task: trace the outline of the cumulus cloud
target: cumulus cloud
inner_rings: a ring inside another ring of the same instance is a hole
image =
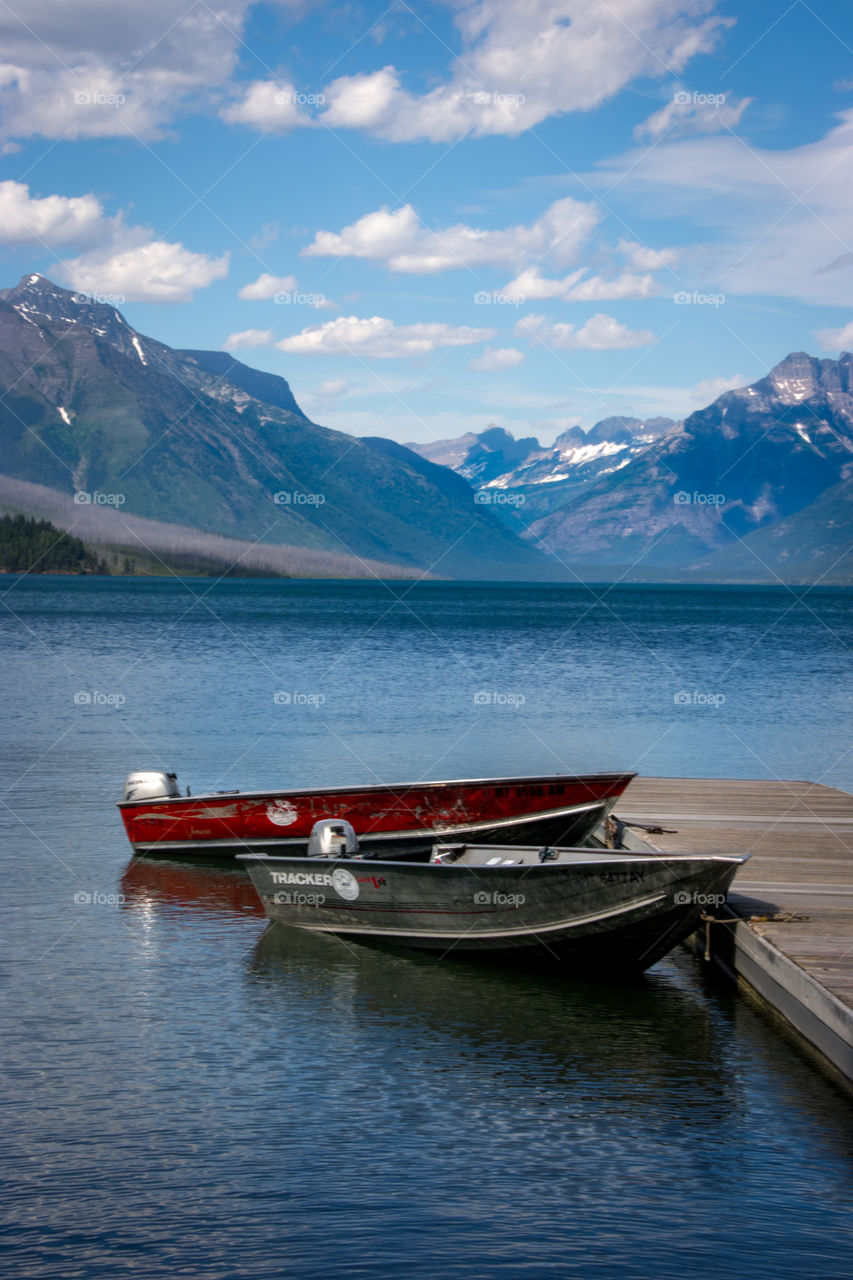
[[[269,345],[273,342],[273,334],[271,330],[248,329],[234,333],[228,336],[223,344],[224,349],[230,351]]]
[[[830,352],[850,351],[853,347],[853,320],[839,328],[818,330],[815,335],[820,343],[823,350]]]
[[[243,95],[220,112],[221,118],[227,123],[249,125],[264,131],[283,133],[301,125],[311,124],[311,116],[303,109],[317,97],[297,90],[293,84],[283,81],[254,81],[244,88]]]
[[[89,241],[103,231],[106,222],[100,202],[91,194],[78,197],[52,195],[41,197],[30,196],[29,186],[8,179],[0,183],[0,243],[21,245],[28,244],[52,247],[72,242],[77,243]]]
[[[339,232],[319,231],[303,252],[307,256],[355,257],[383,262],[390,270],[415,274],[433,274],[444,270],[484,265],[519,266],[531,259],[549,255],[557,264],[570,262],[598,222],[599,213],[595,205],[567,197],[554,202],[534,223],[487,231],[460,223],[437,231],[425,228],[411,204],[392,212],[386,207],[365,215]]]
[[[336,79],[316,92],[300,92],[286,79],[272,77],[237,86],[232,81],[252,0],[219,0],[213,5],[163,0],[118,4],[113,0],[84,0],[59,6],[55,0],[27,0],[25,24],[9,6],[0,6],[0,45],[6,63],[0,71],[0,107],[7,137],[158,137],[178,111],[209,106],[226,86],[236,96],[220,110],[225,122],[279,132],[323,120],[327,127],[360,129],[387,139],[449,141],[467,135],[518,134],[554,114],[595,108],[638,78],[680,74],[693,56],[710,50],[729,20],[713,16],[719,0],[611,0],[606,4],[590,4],[588,0],[535,0],[522,6],[515,0],[452,0],[460,54],[452,60],[443,82],[425,94],[408,91],[393,65]],[[297,19],[309,6],[278,1],[278,8]]]
[[[551,323],[542,315],[531,315],[518,322],[515,332],[519,336],[527,336],[531,341],[559,350],[589,349],[594,350],[609,350],[630,348],[647,345],[653,341],[655,335],[649,330],[631,330],[606,314],[598,313],[590,318],[580,329],[569,323],[561,322]]]
[[[360,128],[393,141],[420,139],[449,142],[468,133],[517,135],[554,114],[595,108],[639,77],[656,77],[681,71],[695,55],[711,50],[719,33],[731,20],[711,16],[716,0],[609,0],[609,4],[589,4],[588,0],[537,0],[521,6],[516,0],[481,0],[477,5],[457,1],[455,18],[463,48],[447,81],[422,96],[406,91],[394,66],[337,79],[324,89],[328,103],[323,118],[331,127]]]
[[[74,288],[89,294],[122,294],[128,301],[183,302],[191,300],[195,290],[204,288],[227,274],[229,254],[216,258],[190,251],[181,244],[152,239],[149,233],[140,228],[127,233],[118,240],[61,263],[59,275]]]
[[[332,128],[345,127],[372,130],[382,127],[384,121],[395,105],[403,96],[396,70],[391,66],[375,72],[338,78],[323,90],[327,105],[322,117],[323,123]]]
[[[435,323],[420,323],[397,326],[390,320],[381,317],[361,318],[352,316],[336,318],[321,325],[308,327],[299,333],[276,343],[277,348],[287,353],[305,355],[356,355],[368,358],[396,358],[428,355],[439,347],[472,345],[494,337],[494,330]]]
[[[218,0],[214,8],[205,4],[178,5],[174,0],[146,0],[146,4],[116,4],[114,0],[83,0],[73,5],[57,5],[56,0],[27,0],[25,23],[10,6],[0,6],[0,44],[5,62],[0,71],[0,108],[6,138],[21,138],[36,135],[67,138],[119,136],[157,137],[181,105],[209,94],[212,87],[226,82],[235,68],[241,31],[250,0]]]
[[[296,278],[291,275],[280,277],[274,276],[270,273],[262,273],[255,281],[242,287],[238,293],[238,297],[243,300],[270,300],[278,293],[291,292],[297,288]]]
[[[648,137],[655,141],[667,133],[673,137],[712,133],[736,128],[745,110],[751,103],[753,99],[729,100],[728,95],[685,91],[680,89],[674,93],[672,99],[635,128],[635,136],[639,138]]]
[[[120,294],[130,301],[188,301],[197,290],[228,274],[228,254],[215,258],[191,251],[181,244],[158,240],[148,228],[127,226],[122,215],[107,216],[97,198],[90,194],[72,197],[56,195],[33,196],[26,184],[8,180],[0,183],[0,244],[27,245],[50,249],[74,245],[84,251],[76,257],[61,261],[55,269],[57,277],[82,292],[93,294]]]
[[[492,372],[497,372],[518,366],[524,359],[523,353],[514,348],[499,348],[495,349],[487,347],[480,357],[474,358],[469,363],[469,367],[477,371]]]

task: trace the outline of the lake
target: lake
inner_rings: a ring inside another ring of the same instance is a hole
[[[681,949],[630,984],[386,952],[269,928],[242,872],[131,858],[115,804],[131,769],[168,767],[195,790],[627,768],[651,775],[807,778],[853,791],[853,591],[825,589],[298,582],[0,577],[0,634],[6,730],[0,750],[2,780],[5,1109],[0,1219],[5,1273],[19,1277],[377,1277],[382,1276],[644,1278],[853,1276],[853,1100],[773,1019]]]

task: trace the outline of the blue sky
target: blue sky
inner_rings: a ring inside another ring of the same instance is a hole
[[[90,296],[108,298],[144,333],[178,347],[229,348],[246,363],[284,375],[313,420],[345,431],[427,442],[498,424],[546,443],[571,424],[587,427],[609,414],[684,416],[729,387],[755,380],[792,349],[829,357],[853,345],[853,15],[846,0],[717,3],[713,0],[404,0],[394,3],[116,0],[17,0],[2,9],[0,231],[4,285],[33,269]]]

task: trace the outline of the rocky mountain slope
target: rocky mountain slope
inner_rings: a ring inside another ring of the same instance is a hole
[[[550,573],[546,558],[520,539],[490,511],[476,504],[472,490],[398,445],[393,451],[314,424],[301,412],[285,379],[245,367],[226,353],[174,349],[134,331],[114,307],[59,287],[34,273],[0,295],[0,471],[5,475],[118,508],[123,512],[230,537],[363,556],[427,571],[440,562],[440,573],[452,577],[537,576]]]

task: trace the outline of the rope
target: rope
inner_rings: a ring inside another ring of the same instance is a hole
[[[705,950],[704,959],[708,961],[712,960],[711,951],[711,924],[718,924],[735,926],[741,923],[753,924],[760,923],[787,923],[808,921],[810,917],[789,911],[784,911],[773,914],[757,915],[746,917],[719,918],[704,912],[699,916],[705,925]]]

